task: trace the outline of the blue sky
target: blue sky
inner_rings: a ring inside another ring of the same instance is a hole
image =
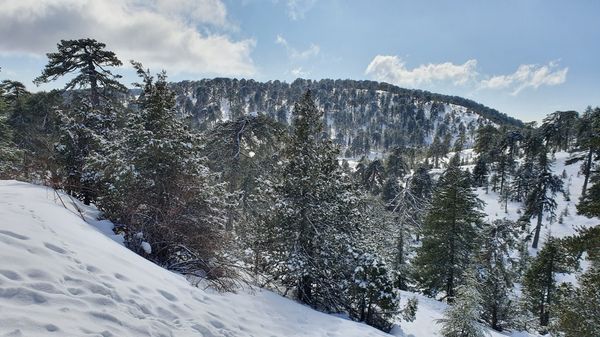
[[[219,76],[252,78],[263,81],[276,79],[290,81],[298,77],[315,79],[340,78],[380,80],[406,87],[468,97],[525,121],[538,120],[554,110],[583,110],[587,105],[600,105],[600,25],[596,23],[600,12],[600,1],[544,1],[540,0],[474,1],[450,1],[238,0],[4,0],[0,14],[0,77],[21,80],[33,90],[43,90],[63,85],[64,81],[36,87],[31,82],[47,61],[43,53],[53,51],[58,40],[91,37],[104,42],[124,61],[134,58],[155,70],[167,69],[171,80],[194,79]],[[128,65],[116,71],[124,76],[125,84],[136,80]]]

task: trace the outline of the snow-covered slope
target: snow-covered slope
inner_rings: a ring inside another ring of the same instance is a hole
[[[386,334],[365,325],[315,311],[270,292],[257,290],[254,294],[242,291],[238,294],[221,294],[193,287],[182,277],[162,269],[133,253],[86,222],[78,214],[64,208],[52,189],[13,181],[0,181],[0,336],[172,336],[385,336]],[[70,206],[68,197],[63,196],[66,205]],[[99,223],[106,229],[106,223]]]
[[[589,218],[577,214],[576,204],[580,201],[584,178],[579,172],[580,168],[580,163],[576,163],[571,165],[566,165],[566,161],[569,157],[569,153],[565,152],[557,152],[552,166],[552,170],[555,175],[562,176],[564,171],[566,178],[563,178],[564,187],[569,200],[561,193],[554,196],[557,203],[556,214],[556,219],[549,219],[548,214],[545,214],[541,236],[542,240],[548,235],[561,238],[575,234],[578,227],[590,227],[600,224],[600,220],[596,218]],[[506,209],[504,203],[500,202],[500,198],[498,194],[491,191],[486,192],[483,188],[479,188],[476,193],[486,204],[484,211],[487,215],[487,219],[490,220],[506,218],[512,220],[518,220],[521,215],[522,207],[522,203],[512,202],[508,202]],[[562,218],[562,223],[559,223],[558,219],[561,213],[567,213]],[[535,226],[536,219],[531,219],[531,227]]]

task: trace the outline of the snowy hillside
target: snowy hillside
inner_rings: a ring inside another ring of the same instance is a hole
[[[63,194],[62,199],[70,209],[65,209],[52,189],[14,181],[0,181],[0,309],[0,336],[286,336],[386,336],[387,334],[366,325],[318,312],[268,291],[259,290],[251,291],[242,290],[237,294],[221,294],[193,287],[182,277],[160,268],[123,247],[119,242],[119,237],[108,238],[103,232],[107,232],[109,223],[93,221],[94,210],[78,204],[84,211],[83,216],[94,225],[84,222],[74,210],[71,200]],[[428,337],[438,335],[439,326],[434,321],[442,317],[446,305],[416,294],[420,302],[416,321],[396,326],[391,333],[396,336]],[[507,336],[494,332],[490,332],[493,337]],[[403,299],[416,295],[404,292]],[[524,336],[517,333],[510,336]]]
[[[365,81],[339,80],[327,80],[315,81],[298,79],[292,83],[275,81],[265,83],[248,80],[219,78],[211,80],[174,82],[171,86],[177,95],[177,108],[181,116],[189,117],[199,129],[209,128],[217,122],[231,120],[245,114],[260,113],[265,114],[285,124],[291,123],[294,104],[306,90],[310,89],[317,106],[324,114],[326,126],[324,132],[353,156],[368,154],[372,150],[384,152],[395,146],[418,146],[431,144],[437,136],[442,140],[447,134],[453,143],[464,132],[467,147],[473,143],[475,131],[482,125],[521,125],[522,123],[495,110],[463,98],[401,88],[384,83]]]
[[[589,227],[598,225],[600,221],[594,218],[589,218],[577,214],[576,205],[580,199],[584,178],[580,173],[580,163],[569,165],[564,164],[570,155],[566,152],[556,152],[555,159],[552,168],[554,175],[562,176],[564,170],[565,176],[563,180],[565,190],[568,191],[569,200],[568,201],[562,193],[556,195],[555,200],[557,204],[556,213],[556,219],[549,219],[546,214],[544,218],[541,236],[542,239],[549,235],[560,238],[575,234],[576,227]],[[523,205],[521,203],[509,201],[507,205],[500,201],[500,196],[496,193],[490,190],[486,193],[484,187],[477,190],[478,197],[486,203],[484,210],[488,220],[500,219],[505,218],[515,221],[520,218]],[[472,158],[472,151],[468,150],[461,156],[468,160]],[[567,213],[563,216],[562,223],[559,223],[558,219],[561,213]],[[535,226],[535,219],[531,219],[531,226]],[[467,167],[472,169],[472,165]]]
[[[382,332],[365,325],[315,311],[270,292],[257,290],[254,295],[243,291],[238,294],[219,294],[193,287],[182,277],[167,271],[138,256],[82,220],[79,216],[63,207],[51,189],[13,181],[0,181],[0,336],[149,336],[371,336],[384,336]]]

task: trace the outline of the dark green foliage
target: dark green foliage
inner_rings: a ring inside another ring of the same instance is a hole
[[[281,197],[276,207],[276,228],[279,235],[277,251],[272,255],[282,257],[279,277],[286,286],[295,290],[297,299],[313,307],[329,311],[337,311],[345,306],[343,280],[351,269],[345,266],[349,263],[348,249],[354,240],[358,226],[358,196],[353,189],[349,177],[343,173],[338,163],[336,150],[330,141],[321,137],[322,124],[320,115],[308,91],[301,101],[295,105],[293,131],[291,138],[285,149],[285,161],[283,171],[283,181],[277,191]]]
[[[481,318],[495,330],[502,331],[512,326],[515,315],[515,307],[516,299],[513,290],[517,275],[516,271],[517,263],[510,255],[517,250],[519,232],[516,223],[508,220],[496,220],[490,224],[485,224],[482,236],[482,242],[478,258],[478,271],[477,275],[478,289],[482,299],[481,306]]]
[[[523,301],[528,311],[536,317],[538,329],[541,333],[547,330],[551,322],[556,316],[554,307],[558,300],[556,278],[557,273],[569,272],[569,263],[567,255],[559,240],[552,238],[548,238],[542,249],[538,253],[538,254],[533,260],[530,267],[525,274],[523,281]]]
[[[433,295],[443,291],[450,302],[454,299],[456,286],[464,284],[464,270],[471,263],[477,246],[480,223],[483,215],[480,211],[482,207],[482,201],[477,198],[472,189],[469,174],[461,170],[458,156],[454,156],[451,160],[447,169],[439,180],[429,211],[424,221],[422,246],[418,250],[414,263],[418,269],[418,282],[425,293]]]
[[[545,117],[540,128],[541,133],[546,141],[547,145],[555,150],[559,150],[568,151],[576,133],[576,127],[578,123],[579,114],[575,111],[557,111]]]
[[[532,248],[537,248],[539,240],[543,216],[544,212],[548,212],[554,218],[557,203],[554,198],[555,194],[563,190],[563,182],[559,176],[552,174],[551,163],[546,152],[540,152],[537,157],[533,165],[534,171],[534,181],[530,184],[531,189],[525,202],[525,208],[524,219],[529,219],[533,217],[537,217],[537,222],[534,231],[534,235],[532,243]]]
[[[108,98],[112,96],[117,92],[124,92],[128,89],[118,82],[120,75],[114,75],[105,67],[112,67],[121,66],[122,63],[113,52],[105,50],[106,45],[93,39],[88,39],[68,40],[62,40],[57,44],[58,52],[46,54],[49,60],[42,73],[39,77],[35,79],[34,83],[46,83],[57,79],[71,73],[78,74],[65,85],[65,90],[88,87],[90,88],[90,99],[92,107],[99,106],[101,97]]]
[[[452,305],[444,312],[444,318],[437,320],[437,324],[441,324],[441,335],[445,337],[484,337],[485,333],[484,329],[478,322],[479,316],[481,309],[481,304],[483,300],[478,292],[478,288],[476,278],[471,274],[467,274],[465,284],[458,286],[457,291],[456,299]]]
[[[155,78],[143,69],[140,63],[132,63],[144,82],[139,85],[142,91],[137,103],[137,109],[129,113],[124,128],[120,130],[107,155],[95,157],[96,167],[104,167],[102,179],[105,185],[105,192],[97,203],[113,220],[126,225],[126,241],[130,248],[167,268],[181,273],[212,278],[225,276],[226,270],[220,266],[221,250],[225,248],[224,234],[225,218],[225,193],[223,184],[218,183],[217,176],[208,169],[199,149],[199,138],[175,117],[174,95],[170,89],[163,72]],[[151,253],[142,248],[141,242],[147,242],[152,248]]]
[[[359,321],[362,321],[369,325],[374,326],[384,331],[389,331],[393,323],[398,307],[400,297],[394,287],[390,272],[387,267],[377,256],[367,253],[355,253],[355,263],[356,267],[352,275],[352,282],[348,289],[352,304],[350,310],[351,317]]]

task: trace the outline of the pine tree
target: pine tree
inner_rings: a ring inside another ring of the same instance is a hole
[[[483,156],[479,156],[473,169],[473,178],[474,186],[477,187],[486,187],[486,192],[487,190],[487,186],[488,170],[486,162]]]
[[[555,317],[553,308],[558,299],[557,293],[556,274],[569,271],[566,254],[559,240],[554,238],[548,238],[545,244],[534,259],[526,273],[523,280],[523,299],[525,306],[531,314],[535,315],[539,331],[546,332],[551,322]]]
[[[568,163],[581,160],[583,161],[581,169],[584,175],[584,181],[580,203],[577,205],[578,213],[590,217],[595,216],[599,216],[600,212],[600,175],[595,167],[596,163],[600,157],[600,108],[592,109],[588,108],[581,118],[577,143],[577,150],[584,151],[586,155],[572,158]],[[588,188],[589,182],[593,185]]]
[[[317,109],[308,90],[301,100],[294,106],[293,134],[285,149],[285,158],[282,183],[277,192],[282,196],[277,204],[276,224],[279,235],[279,251],[273,255],[283,256],[284,260],[277,262],[282,266],[279,277],[284,285],[295,290],[295,294],[298,300],[311,306],[325,310],[340,310],[344,303],[342,280],[348,276],[350,261],[347,250],[351,247],[358,225],[358,204],[360,199],[352,187],[350,178],[343,174],[337,159],[337,151],[330,140],[322,137],[322,128],[321,113]]]
[[[110,67],[122,66],[122,63],[113,52],[105,50],[106,45],[93,39],[85,38],[87,39],[69,40],[62,40],[57,44],[58,52],[46,54],[49,60],[41,75],[34,80],[35,84],[45,83],[52,81],[71,73],[77,73],[76,77],[69,81],[65,87],[66,90],[89,87],[91,107],[95,108],[100,105],[100,97],[107,98],[113,96],[117,92],[125,92],[127,89],[117,81],[122,76],[112,74],[112,72],[105,68]]]
[[[576,133],[575,129],[579,117],[577,111],[557,111],[545,117],[540,128],[544,138],[549,146],[555,150],[560,150],[567,151],[572,143],[573,138]]]
[[[515,297],[513,293],[514,283],[516,279],[516,262],[510,255],[516,250],[518,241],[518,231],[515,223],[511,221],[498,219],[484,227],[481,249],[478,258],[478,271],[477,275],[479,292],[482,298],[482,311],[481,318],[489,324],[494,330],[501,331],[507,328],[511,328],[515,313],[514,307]]]
[[[136,103],[137,107],[129,113],[123,129],[119,132],[108,156],[95,157],[95,168],[102,173],[106,192],[99,200],[98,204],[112,220],[126,225],[126,242],[130,248],[169,269],[185,274],[199,276],[205,274],[210,278],[218,278],[226,269],[221,266],[222,251],[225,247],[224,235],[225,219],[224,212],[226,205],[224,185],[218,182],[218,176],[209,170],[199,148],[201,140],[176,117],[175,97],[169,86],[164,72],[157,75],[156,79],[138,63],[132,62],[143,82],[139,86],[142,91]],[[144,248],[143,241],[151,247],[151,252]]]
[[[441,335],[445,337],[483,337],[486,335],[484,329],[478,322],[479,317],[482,309],[481,304],[483,300],[480,296],[477,290],[478,288],[476,280],[472,274],[466,277],[466,283],[457,287],[456,301],[444,312],[444,318],[437,320],[437,323],[442,325],[441,330]]]
[[[600,335],[600,227],[595,227],[579,229],[577,234],[564,239],[564,245],[571,256],[580,259],[585,255],[590,265],[578,278],[577,286],[563,283],[559,289],[559,302],[556,308],[558,318],[554,328],[560,333],[567,337],[590,337]]]
[[[419,284],[426,293],[432,295],[444,291],[447,299],[451,302],[455,295],[455,287],[464,283],[464,270],[471,262],[477,246],[478,230],[483,215],[480,211],[482,207],[482,201],[478,199],[472,189],[469,174],[461,170],[458,156],[454,156],[451,160],[448,167],[439,180],[437,188],[433,196],[432,204],[424,221],[422,246],[418,250],[414,263],[417,267]]]
[[[17,148],[13,141],[13,131],[8,122],[8,115],[9,111],[5,102],[4,101],[4,93],[0,87],[0,177],[5,178],[12,178],[17,171],[19,160],[21,153]]]
[[[389,331],[394,321],[393,319],[397,312],[400,297],[393,284],[393,280],[389,271],[385,263],[380,260],[377,256],[369,253],[362,253],[355,252],[355,263],[356,267],[352,275],[351,284],[348,290],[352,299],[352,303],[350,311],[352,317],[357,320],[385,331]]]
[[[525,205],[525,212],[524,217],[528,219],[533,217],[537,217],[537,222],[534,231],[534,235],[532,243],[532,248],[537,248],[539,240],[544,212],[549,212],[552,217],[554,217],[557,204],[554,198],[557,192],[563,191],[563,183],[560,177],[552,174],[551,163],[545,151],[540,151],[535,164],[535,179],[532,185],[532,189],[529,193]]]

